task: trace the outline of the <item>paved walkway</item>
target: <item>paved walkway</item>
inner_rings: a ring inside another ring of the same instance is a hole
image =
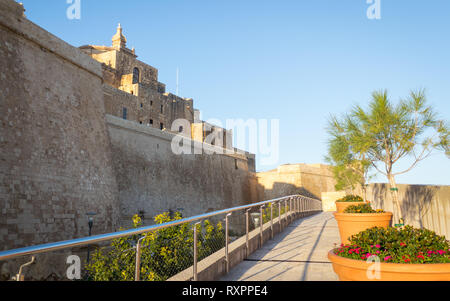
[[[291,224],[273,239],[266,242],[263,247],[252,254],[245,261],[231,269],[229,274],[219,280],[226,281],[337,281],[338,277],[333,271],[332,266],[327,257],[328,251],[334,248],[336,244],[340,244],[339,234],[337,224],[331,212],[324,212],[313,216],[297,220]]]

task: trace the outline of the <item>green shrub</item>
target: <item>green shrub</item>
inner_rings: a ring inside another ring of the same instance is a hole
[[[141,280],[156,281],[164,281],[189,267],[193,265],[193,228],[190,223],[178,225],[141,235],[136,235],[112,240],[110,250],[98,250],[94,253],[90,263],[86,267],[88,274],[88,280],[101,281],[134,281],[135,273],[136,242],[141,238],[145,237],[141,243],[141,267],[140,276]],[[215,227],[206,219],[203,230],[198,232],[198,261],[221,249],[225,244],[224,234],[220,221]],[[161,224],[181,219],[181,213],[176,213],[172,219],[167,212],[154,217],[156,224]],[[140,217],[135,215],[132,220],[134,228],[140,227],[142,223]]]
[[[271,208],[273,204],[271,203],[268,204],[263,211],[263,225],[271,220]],[[278,204],[275,204],[273,207],[273,219],[277,218],[279,215],[279,208]],[[285,214],[286,210],[286,205],[283,203],[281,207],[281,215]],[[287,207],[288,212],[290,209],[289,204]]]
[[[342,198],[337,200],[336,202],[364,202],[364,201],[360,196],[354,195],[347,195]]]
[[[425,229],[417,229],[410,226],[402,228],[395,228],[391,227],[386,229],[377,227],[366,230],[352,236],[348,245],[343,245],[339,248],[334,250],[334,253],[339,256],[359,260],[365,260],[374,254],[379,257],[381,262],[411,264],[450,263],[450,244],[444,236],[438,236],[435,232]]]
[[[380,209],[379,210],[375,210],[369,205],[371,204],[364,203],[366,204],[354,205],[348,206],[344,211],[344,213],[384,213],[384,211]]]

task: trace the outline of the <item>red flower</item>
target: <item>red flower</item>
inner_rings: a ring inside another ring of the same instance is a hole
[[[402,242],[401,241],[400,246],[404,247],[402,246],[406,246],[406,243]]]

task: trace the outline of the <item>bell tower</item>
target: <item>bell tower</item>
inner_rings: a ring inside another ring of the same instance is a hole
[[[126,45],[127,41],[125,37],[122,32],[122,28],[120,23],[119,23],[116,34],[113,36],[112,41],[112,46],[117,49],[121,49],[126,48]]]

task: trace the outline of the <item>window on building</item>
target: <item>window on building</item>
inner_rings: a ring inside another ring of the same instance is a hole
[[[123,119],[126,120],[127,118],[127,108],[124,107],[123,110],[122,114],[123,112]]]
[[[136,84],[140,82],[140,72],[138,68],[136,66],[133,70],[133,82],[131,83]]]
[[[153,125],[153,119],[150,119],[149,122],[150,125]]]
[[[183,132],[183,126],[179,126],[179,131],[180,133]]]
[[[143,103],[140,103],[140,107],[143,108]]]
[[[235,160],[235,168],[237,171],[238,167],[238,162],[236,158]]]
[[[160,110],[161,114],[163,114],[163,105],[161,105]]]
[[[141,124],[143,124],[143,122],[141,121],[138,122]]]
[[[164,128],[164,127],[163,123],[160,123],[160,129],[163,130]]]
[[[150,106],[153,106],[153,101],[150,101]]]

